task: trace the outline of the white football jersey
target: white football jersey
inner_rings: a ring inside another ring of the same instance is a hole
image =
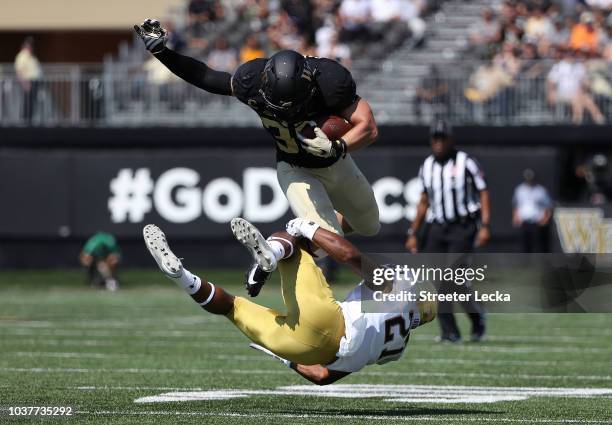
[[[372,302],[373,292],[362,284],[360,284],[350,292],[346,300],[340,303],[345,321],[345,335],[341,340],[339,350],[337,354],[338,360],[326,366],[330,369],[347,372],[357,372],[365,366],[374,363],[380,364],[397,360],[402,356],[410,335],[410,330],[415,328],[419,325],[420,317],[416,302],[396,302],[388,303],[383,307],[381,302],[376,302],[378,311],[386,311],[382,313],[363,312],[362,302]]]

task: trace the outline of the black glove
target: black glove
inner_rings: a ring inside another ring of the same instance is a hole
[[[164,50],[167,37],[167,31],[163,28],[158,20],[152,19],[147,19],[139,26],[134,24],[134,29],[144,42],[145,48],[153,54],[159,53]]]

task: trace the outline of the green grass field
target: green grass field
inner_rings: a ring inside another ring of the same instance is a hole
[[[171,282],[154,270],[130,270],[122,272],[123,288],[115,294],[85,288],[79,271],[0,272],[0,407],[0,424],[43,422],[137,424],[212,423],[216,424],[389,423],[612,423],[612,315],[490,315],[488,339],[480,344],[439,345],[433,342],[437,323],[414,330],[404,357],[399,362],[370,367],[339,382],[343,387],[315,387],[278,363],[249,348],[247,339],[224,318],[205,313]],[[23,417],[8,416],[8,406],[72,406],[75,411],[73,418]],[[243,294],[241,271],[198,271],[235,294]],[[137,399],[173,392],[191,392],[192,401],[134,403]],[[267,284],[257,301],[278,308],[281,302],[277,279]],[[349,290],[350,275],[343,274],[343,284],[334,289],[339,299]],[[469,397],[459,403],[445,403],[458,395]],[[460,325],[466,335],[469,329],[462,314]],[[485,402],[499,396],[507,401]]]

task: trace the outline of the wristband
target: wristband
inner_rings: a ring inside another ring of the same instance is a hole
[[[345,158],[348,150],[348,144],[342,137],[338,139],[338,141],[340,144],[342,152],[341,155],[344,159]]]
[[[303,236],[308,239],[312,241],[312,239],[314,235],[320,226],[316,223],[312,221],[304,221],[300,227],[300,230]]]

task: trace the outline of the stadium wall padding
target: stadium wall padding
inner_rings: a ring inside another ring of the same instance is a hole
[[[125,264],[137,266],[152,264],[140,236],[143,225],[152,222],[160,225],[174,242],[180,255],[188,258],[191,265],[228,265],[246,264],[246,252],[231,238],[228,223],[233,216],[242,216],[253,221],[265,234],[280,229],[291,216],[285,199],[276,184],[274,154],[268,143],[268,149],[192,148],[141,148],[137,147],[108,149],[42,148],[0,148],[0,196],[3,201],[0,210],[0,267],[75,266],[80,245],[94,232],[104,230],[116,235],[124,252]],[[416,177],[420,163],[429,153],[428,147],[386,147],[378,146],[356,154],[355,160],[372,184],[378,198],[383,226],[377,238],[354,238],[358,245],[366,251],[398,251],[402,249],[406,229],[420,193]],[[521,180],[522,170],[527,167],[537,170],[541,181],[554,195],[558,192],[559,150],[551,147],[514,148],[465,145],[461,147],[481,161],[490,187],[493,207],[492,230],[494,238],[491,250],[505,250],[514,240],[516,232],[511,226],[511,199],[514,188]]]

